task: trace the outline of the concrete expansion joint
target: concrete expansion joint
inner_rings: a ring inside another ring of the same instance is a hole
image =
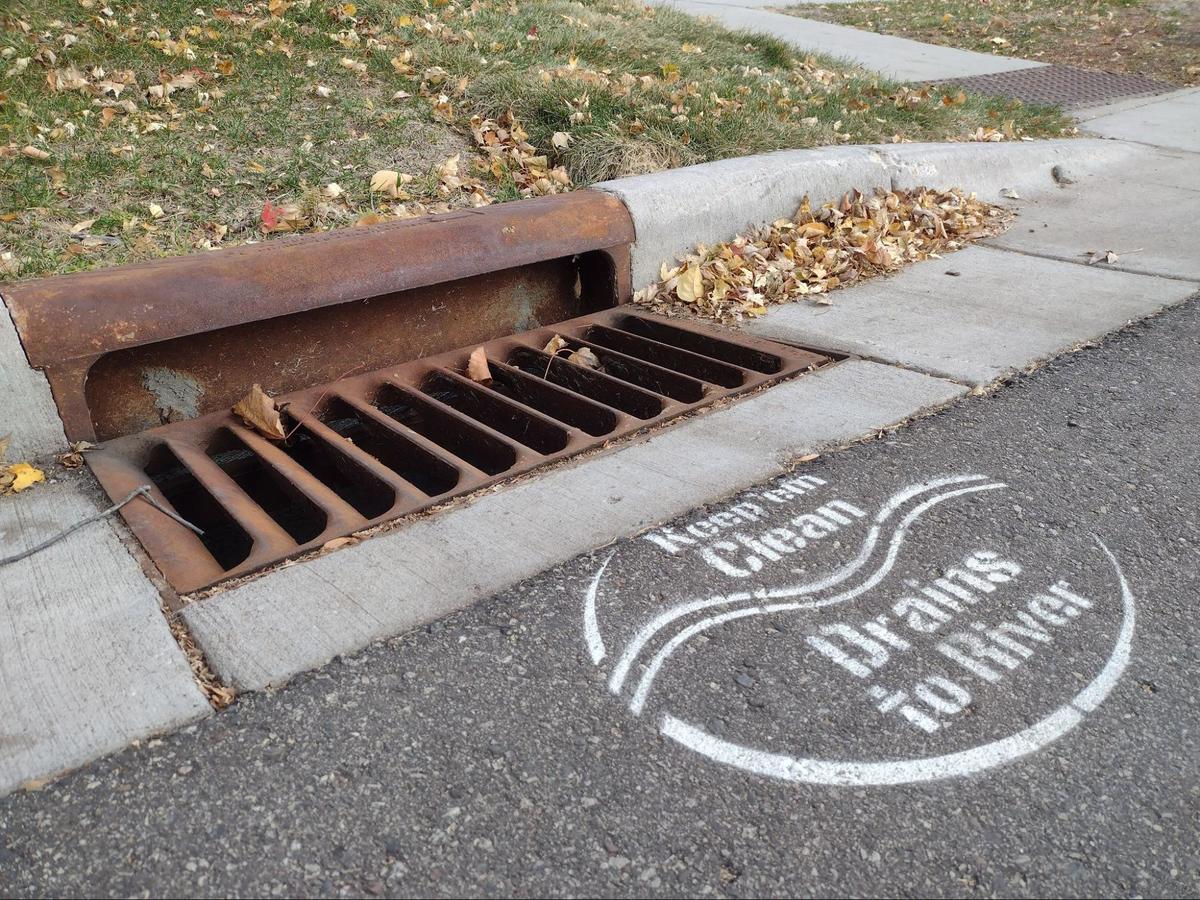
[[[1088,263],[1082,253],[1077,259],[1063,255],[1012,247],[990,243],[984,243],[980,245],[986,249],[1032,258],[1043,259],[1081,267],[1091,270],[1124,273],[1188,284],[1200,284],[1200,278],[1174,275],[1126,265],[1101,265]]]

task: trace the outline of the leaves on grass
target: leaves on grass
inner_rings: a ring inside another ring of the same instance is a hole
[[[675,267],[663,265],[659,282],[635,293],[634,300],[661,313],[699,316],[733,324],[765,314],[768,306],[806,298],[828,304],[827,292],[865,277],[890,272],[906,264],[960,248],[964,244],[1001,230],[1007,221],[1007,212],[956,190],[941,192],[922,188],[903,192],[878,191],[873,197],[854,190],[814,211],[806,197],[795,216],[713,247],[700,246]]]
[[[475,349],[470,355],[467,367],[467,375],[471,380],[482,383],[490,383],[492,379],[485,348],[481,346]]]
[[[274,400],[263,391],[260,385],[255,383],[249,393],[232,407],[232,412],[241,418],[246,425],[266,437],[275,440],[283,440],[286,436],[279,410]]]

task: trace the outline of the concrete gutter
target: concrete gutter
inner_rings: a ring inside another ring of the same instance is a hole
[[[1200,288],[1192,228],[1157,237],[1155,253],[1128,255],[1144,272],[1103,271],[1060,259],[1110,240],[1112,223],[1162,216],[1160,191],[1170,190],[1181,223],[1200,216],[1200,170],[1194,155],[1122,142],[1083,141],[858,147],[778,153],[603,184],[628,204],[637,229],[634,270],[642,282],[698,240],[713,241],[791,213],[802,194],[827,200],[856,185],[960,184],[992,197],[1003,187],[1015,188],[1028,203],[1017,227],[994,245],[919,265],[897,277],[838,293],[828,321],[810,306],[774,311],[761,326],[781,338],[837,344],[875,359],[845,362],[697,417],[638,443],[572,463],[316,560],[292,565],[190,606],[182,616],[222,678],[242,689],[262,688],[453,611],[577,555],[783,471],[798,454],[867,435],[963,396],[970,387],[1182,300]],[[142,573],[121,525],[110,519],[3,571],[0,581],[0,792],[57,773],[129,743],[205,715],[209,710],[159,612],[155,588]],[[91,478],[81,473],[0,502],[0,554],[26,547],[103,505]],[[0,317],[0,371],[16,398],[4,415],[21,455],[56,451],[63,433],[42,376],[28,367],[6,314]],[[1076,182],[1064,189],[1049,174],[1058,165]],[[1037,242],[1044,235],[1056,241],[1048,258]],[[953,264],[962,277],[944,275]]]
[[[633,285],[638,288],[658,279],[661,263],[672,263],[699,243],[718,243],[750,228],[793,215],[803,197],[808,195],[815,206],[838,198],[849,189],[902,188],[918,186],[961,187],[992,201],[1001,200],[1001,189],[1013,190],[1023,195],[1052,194],[1059,188],[1051,172],[1059,165],[1079,179],[1127,164],[1141,152],[1133,145],[1103,140],[1053,140],[1011,143],[921,143],[890,145],[863,145],[784,151],[707,163],[664,172],[599,183],[594,188],[616,194],[632,212],[637,234],[632,256]]]

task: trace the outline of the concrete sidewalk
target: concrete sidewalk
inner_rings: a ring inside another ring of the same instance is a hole
[[[764,6],[787,6],[787,2],[763,2],[759,0],[650,0],[659,5],[666,5],[693,15],[710,17],[730,28],[767,33],[791,44],[802,51],[827,55],[856,64],[899,80],[920,81],[980,75],[1038,67],[1043,63],[940,46],[830,23],[800,18],[767,10]]]

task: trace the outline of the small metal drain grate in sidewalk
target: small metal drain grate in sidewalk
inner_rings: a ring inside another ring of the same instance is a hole
[[[1152,96],[1176,90],[1175,86],[1141,76],[1103,72],[1064,65],[1047,65],[990,74],[933,82],[940,86],[954,86],[970,92],[1017,99],[1027,103],[1059,105],[1069,110],[1143,96]]]
[[[747,391],[832,361],[821,354],[654,316],[620,306],[541,329],[484,343],[493,380],[480,384],[464,376],[470,347],[278,397],[290,439],[275,443],[248,429],[231,412],[216,413],[112,440],[87,456],[106,491],[116,499],[149,481],[157,498],[205,531],[202,538],[143,504],[128,504],[121,513],[173,587],[187,593],[322,546],[328,541],[419,510],[670,419],[731,394]],[[597,371],[542,350],[556,333],[573,349],[589,348],[601,362]]]

